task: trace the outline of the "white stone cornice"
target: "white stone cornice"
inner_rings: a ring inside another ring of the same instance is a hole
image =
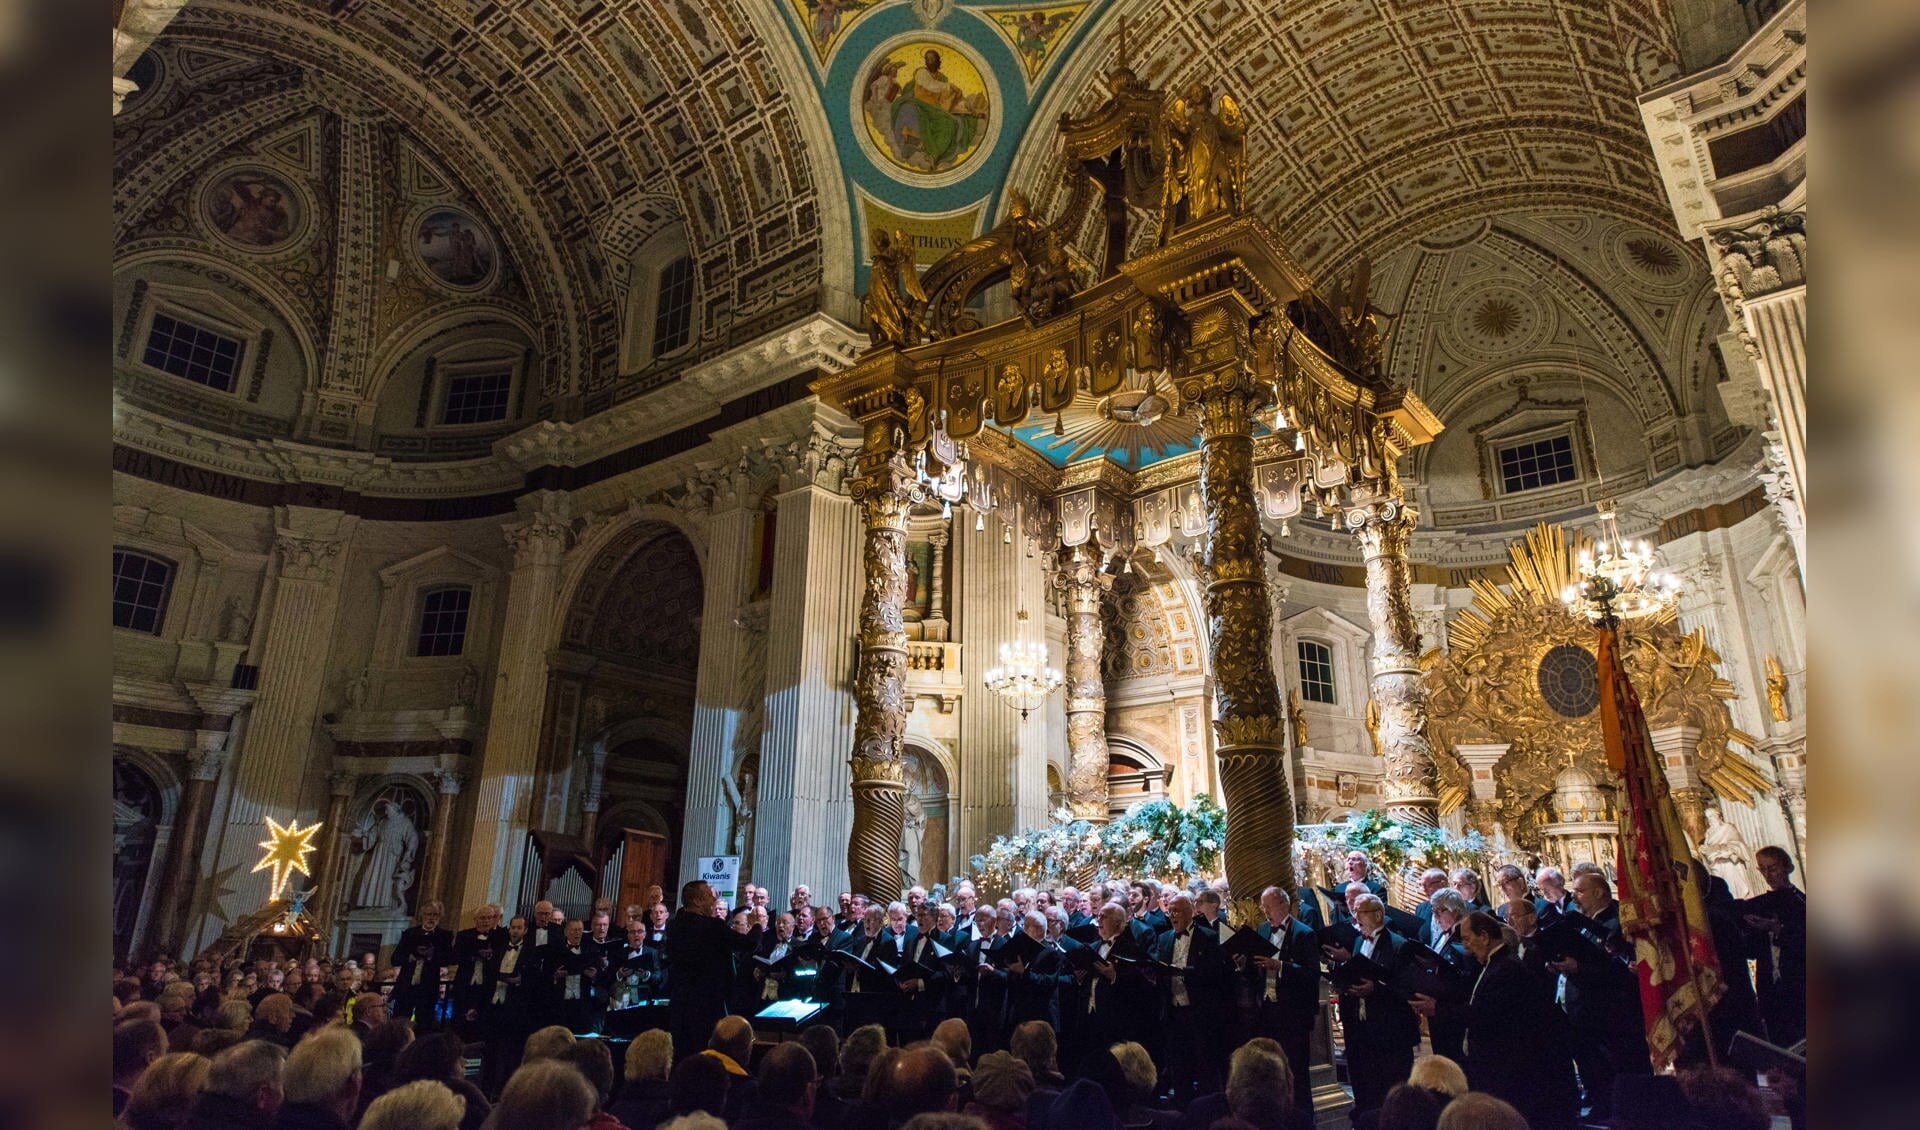
[[[470,460],[410,463],[371,453],[313,446],[282,439],[248,439],[228,436],[156,413],[116,398],[114,436],[116,444],[199,468],[270,483],[320,483],[371,495],[394,497],[439,497],[498,492],[518,487],[524,478],[518,465],[492,456]]]
[[[183,685],[169,681],[160,681],[115,675],[112,684],[112,701],[117,704],[188,714],[198,713],[201,707]]]

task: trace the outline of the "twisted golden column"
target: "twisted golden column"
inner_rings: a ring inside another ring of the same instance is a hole
[[[1429,698],[1419,665],[1420,637],[1411,597],[1412,568],[1407,555],[1408,538],[1418,515],[1400,500],[1386,499],[1346,513],[1346,524],[1363,551],[1367,578],[1367,604],[1372,636],[1370,660],[1372,697],[1379,707],[1378,743],[1387,767],[1384,784],[1385,811],[1389,817],[1432,826],[1438,823],[1437,776],[1427,732]]]
[[[1107,823],[1109,757],[1105,727],[1106,700],[1103,677],[1104,632],[1101,616],[1102,600],[1112,584],[1112,577],[1100,570],[1101,553],[1092,541],[1061,549],[1057,555],[1054,583],[1065,596],[1067,609],[1065,710],[1069,757],[1067,788],[1068,806],[1075,818],[1098,823]]]
[[[1237,921],[1256,918],[1258,893],[1270,884],[1293,890],[1293,805],[1280,734],[1281,709],[1271,654],[1271,613],[1264,560],[1264,543],[1253,490],[1252,413],[1271,401],[1271,389],[1255,381],[1247,369],[1247,326],[1242,307],[1224,302],[1206,306],[1191,315],[1190,370],[1180,385],[1183,399],[1199,405],[1202,427],[1200,489],[1209,527],[1201,571],[1215,691],[1214,727],[1223,798],[1230,813],[1224,847],[1226,872],[1233,891]]]
[[[853,824],[847,853],[851,889],[883,904],[899,897],[902,887],[898,856],[906,804],[901,742],[906,724],[907,638],[901,621],[908,581],[905,555],[908,519],[913,500],[913,480],[902,455],[886,452],[850,485],[866,524],[863,552],[863,585],[859,616],[860,652],[855,687],[857,710],[852,757]]]

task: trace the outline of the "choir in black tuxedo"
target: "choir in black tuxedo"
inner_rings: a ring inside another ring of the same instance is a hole
[[[1567,1020],[1539,976],[1528,971],[1507,946],[1493,950],[1476,979],[1464,1009],[1464,1065],[1472,1088],[1504,1099],[1522,1112],[1532,1130],[1567,1130],[1575,1125],[1577,1099]]]
[[[461,931],[456,937],[454,947],[456,967],[451,989],[454,1028],[465,1038],[475,1040],[484,1038],[484,1018],[492,993],[498,954],[508,941],[508,929],[497,927],[484,932],[475,927]]]
[[[454,934],[438,925],[439,915],[436,904],[422,911],[422,921],[402,933],[393,951],[393,960],[399,971],[390,997],[390,1014],[393,1019],[408,1019],[419,1032],[431,1031],[437,1024],[435,1010],[440,998],[440,969],[456,962]]]
[[[1633,949],[1620,933],[1617,903],[1611,903],[1591,917],[1595,949],[1566,969],[1565,1007],[1573,1038],[1573,1053],[1592,1116],[1600,1119],[1610,1114],[1614,1080],[1621,1074],[1651,1074],[1651,1066],[1646,1043],[1637,976],[1628,959]]]
[[[1062,1025],[1067,1044],[1065,1063],[1075,1063],[1088,1052],[1133,1038],[1146,1026],[1139,1020],[1147,1003],[1153,1000],[1152,987],[1147,983],[1138,963],[1115,960],[1128,954],[1140,955],[1141,951],[1127,933],[1092,941],[1076,954],[1075,987],[1062,1003]]]
[[[1242,959],[1238,978],[1241,1024],[1235,1043],[1257,1036],[1273,1039],[1281,1044],[1293,1069],[1295,1104],[1304,1111],[1311,1111],[1310,1053],[1312,1032],[1319,1016],[1321,947],[1312,929],[1290,914],[1276,926],[1270,918],[1254,929],[1256,934],[1279,952],[1266,956],[1265,963],[1256,958]]]
[[[1392,1086],[1407,1079],[1419,1039],[1418,1019],[1406,1001],[1387,984],[1374,980],[1341,988],[1337,1003],[1345,1034],[1345,1045],[1356,1115],[1378,1107]],[[1383,920],[1368,927],[1373,933],[1361,932],[1350,948],[1354,956],[1367,956],[1390,979],[1396,968],[1398,939],[1384,929]],[[1336,977],[1345,962],[1335,961]]]
[[[1748,955],[1755,959],[1756,991],[1760,1011],[1770,1042],[1786,1048],[1806,1038],[1807,943],[1805,895],[1795,885],[1785,884],[1739,904],[1747,930]]]
[[[592,939],[574,936],[574,928],[570,925],[567,937],[556,947],[552,947],[542,963],[542,991],[547,1000],[548,1019],[576,1033],[596,1032],[605,1011],[607,978],[612,955]]]
[[[1160,935],[1152,952],[1154,976],[1158,983],[1159,1025],[1149,1049],[1155,1049],[1161,1087],[1172,1091],[1177,1104],[1183,1106],[1198,1094],[1210,1094],[1221,1086],[1219,1026],[1223,967],[1217,934],[1193,923],[1191,910],[1176,902],[1169,929]]]
[[[764,932],[757,925],[744,934],[736,932],[712,913],[713,893],[703,884],[688,884],[705,892],[683,891],[683,906],[671,919],[667,931],[665,955],[673,980],[669,1025],[677,1056],[683,1057],[705,1048],[715,1023],[727,1014],[727,993],[732,981],[734,954],[753,952]]]

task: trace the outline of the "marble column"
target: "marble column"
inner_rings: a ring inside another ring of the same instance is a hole
[[[730,853],[730,810],[727,782],[735,767],[736,734],[742,714],[740,670],[748,642],[735,618],[755,579],[757,563],[752,551],[760,515],[746,506],[749,492],[743,475],[732,475],[715,486],[707,547],[693,726],[680,860],[681,882],[697,877],[697,857]]]
[[[928,539],[931,549],[930,605],[928,614],[923,622],[930,634],[925,638],[945,640],[952,639],[948,628],[945,596],[946,556],[951,537],[948,528],[942,527],[929,532]]]
[[[244,742],[235,754],[232,784],[219,839],[218,871],[242,865],[233,912],[243,916],[265,903],[268,881],[265,873],[253,876],[248,870],[257,859],[257,845],[268,837],[264,820],[270,815],[279,820],[308,819],[306,784],[316,776],[318,722],[340,595],[340,573],[357,519],[337,512],[285,506],[276,512],[276,573],[267,631],[259,662],[260,679]]]
[[[314,866],[318,889],[318,897],[311,913],[323,936],[330,938],[340,916],[344,911],[340,897],[350,880],[350,869],[342,846],[346,837],[347,804],[361,781],[357,774],[344,770],[329,773],[330,801],[321,839],[319,857]]]
[[[914,482],[904,458],[884,440],[878,445],[868,444],[867,466],[851,486],[865,526],[862,555],[858,669],[855,676],[856,720],[851,760],[853,821],[847,852],[850,889],[882,902],[899,898],[902,888],[898,854],[905,814],[903,742],[908,704],[906,692],[907,642],[902,615],[908,581],[905,553]]]
[[[1369,657],[1371,694],[1379,709],[1378,742],[1386,767],[1383,789],[1386,813],[1391,817],[1432,827],[1438,824],[1438,778],[1428,737],[1428,694],[1419,664],[1421,638],[1411,594],[1412,567],[1407,554],[1408,539],[1418,517],[1406,504],[1389,499],[1346,512],[1345,524],[1358,540],[1365,561],[1368,611],[1372,635]]]
[[[854,641],[859,625],[861,538],[857,509],[839,490],[845,463],[831,442],[817,436],[794,457],[776,499],[777,512],[773,583],[768,610],[764,732],[761,747],[755,858],[756,883],[782,894],[803,881],[823,900],[847,886],[847,851],[853,816],[848,752],[853,740]]]
[[[464,910],[492,903],[518,906],[517,884],[525,851],[538,765],[539,743],[548,673],[545,651],[556,620],[560,562],[569,542],[570,505],[566,494],[541,490],[521,499],[521,520],[507,524],[503,532],[514,554],[494,689],[489,698],[488,722],[479,761],[475,807],[463,887],[457,902],[448,908],[451,920],[460,920]]]
[[[1105,727],[1106,700],[1102,667],[1105,640],[1101,614],[1102,601],[1112,584],[1112,575],[1101,571],[1101,555],[1096,544],[1089,542],[1059,550],[1054,583],[1064,595],[1066,616],[1065,703],[1068,755],[1067,804],[1075,817],[1103,824],[1108,821],[1108,779],[1109,757]]]
[[[1224,803],[1229,812],[1224,853],[1227,876],[1235,893],[1235,921],[1254,920],[1259,892],[1270,884],[1293,890],[1293,801],[1280,730],[1282,712],[1273,665],[1271,608],[1266,576],[1265,542],[1253,489],[1252,412],[1272,402],[1271,389],[1255,381],[1246,366],[1250,353],[1245,300],[1228,290],[1189,310],[1188,373],[1179,386],[1183,399],[1198,405],[1201,424],[1200,490],[1208,525],[1205,546],[1199,562],[1214,684],[1216,752]]]
[[[169,854],[158,906],[160,919],[149,932],[164,951],[178,954],[182,949],[184,926],[192,912],[208,828],[210,807],[216,783],[228,763],[231,716],[202,716],[202,728],[196,730],[194,746],[188,751],[189,774],[173,833],[173,847]]]
[[[444,896],[445,872],[452,818],[464,781],[459,773],[445,769],[432,772],[437,785],[437,794],[431,818],[429,837],[422,870],[422,879],[418,903],[423,906],[427,901],[442,900]]]
[[[1046,578],[1039,553],[1029,559],[1024,537],[1016,532],[1010,541],[1000,520],[988,519],[985,530],[974,530],[974,522],[963,516],[953,523],[952,538],[956,592],[952,636],[963,648],[963,691],[959,703],[959,747],[950,800],[952,859],[961,860],[986,849],[994,837],[1045,822],[1047,815],[1045,736],[1053,707],[1049,702],[1023,720],[1019,711],[984,687],[984,674],[995,664],[1001,644],[1019,639],[1044,640],[1046,625]]]

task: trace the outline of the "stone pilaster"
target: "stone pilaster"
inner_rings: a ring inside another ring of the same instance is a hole
[[[847,885],[847,851],[853,815],[848,750],[852,744],[854,649],[860,600],[861,536],[857,508],[838,491],[845,463],[830,440],[816,435],[795,456],[778,497],[773,582],[768,611],[765,710],[758,788],[755,881],[781,893],[804,881],[823,899]]]
[[[340,574],[357,519],[336,512],[286,506],[276,513],[275,574],[269,620],[259,661],[260,679],[244,742],[235,753],[232,785],[220,836],[219,870],[244,864],[234,911],[247,914],[266,900],[267,880],[246,870],[256,861],[257,845],[266,838],[265,817],[307,819],[307,783],[316,777],[318,723],[340,594]]]
[[[1693,725],[1663,727],[1649,731],[1650,741],[1664,771],[1673,801],[1687,833],[1697,845],[1705,835],[1704,811],[1709,793],[1698,772],[1697,751],[1702,731]]]
[[[1054,583],[1063,592],[1066,616],[1065,705],[1068,753],[1067,804],[1075,817],[1104,824],[1108,818],[1108,751],[1105,727],[1106,699],[1103,675],[1104,634],[1101,616],[1102,601],[1112,584],[1112,575],[1101,570],[1101,555],[1095,543],[1088,542],[1059,551]]]
[[[536,782],[539,742],[548,672],[545,650],[556,616],[559,566],[569,540],[570,500],[560,492],[538,492],[521,499],[521,520],[507,524],[503,532],[514,556],[493,693],[489,697],[488,723],[479,760],[473,824],[462,892],[448,917],[459,921],[465,909],[493,903],[515,907]]]
[[[444,898],[445,874],[453,812],[464,783],[463,775],[443,768],[432,773],[437,789],[422,872],[419,905]]]
[[[735,618],[753,583],[757,563],[752,552],[758,513],[746,508],[746,484],[728,482],[715,492],[707,553],[691,751],[680,859],[682,883],[695,877],[698,856],[729,853],[727,780],[736,768],[736,735],[746,709],[740,670],[748,640]]]
[[[1246,364],[1251,355],[1245,303],[1234,290],[1213,294],[1187,311],[1191,342],[1187,375],[1179,386],[1183,399],[1198,406],[1201,423],[1201,496],[1207,519],[1207,537],[1200,564],[1215,694],[1214,727],[1223,798],[1230,815],[1224,851],[1227,876],[1236,894],[1236,920],[1252,919],[1260,890],[1272,884],[1292,890],[1293,800],[1279,731],[1282,712],[1273,666],[1271,608],[1266,579],[1265,543],[1253,490],[1252,413],[1273,402],[1271,389],[1253,380]]]
[[[581,794],[580,838],[587,844],[590,851],[595,849],[599,829],[598,822],[603,800],[605,773],[608,750],[603,739],[595,741],[588,755],[587,776]]]
[[[1365,561],[1368,613],[1373,636],[1369,655],[1371,694],[1379,709],[1378,743],[1387,766],[1383,790],[1387,815],[1430,826],[1438,824],[1438,780],[1428,736],[1428,695],[1418,660],[1422,641],[1411,593],[1412,567],[1407,554],[1408,538],[1417,520],[1412,509],[1394,500],[1385,500],[1346,512],[1345,524],[1358,540]]]
[[[158,919],[149,934],[165,952],[180,954],[183,941],[183,928],[192,911],[197,891],[201,856],[206,843],[210,808],[216,783],[229,762],[230,717],[202,715],[202,728],[196,730],[194,746],[188,751],[189,771],[173,833],[173,842],[158,900]]]
[[[314,867],[318,888],[318,897],[311,913],[325,935],[330,937],[342,909],[340,896],[348,881],[348,866],[342,849],[348,803],[359,782],[359,777],[351,772],[335,770],[328,775],[330,794],[328,812],[323,829],[319,857]]]

